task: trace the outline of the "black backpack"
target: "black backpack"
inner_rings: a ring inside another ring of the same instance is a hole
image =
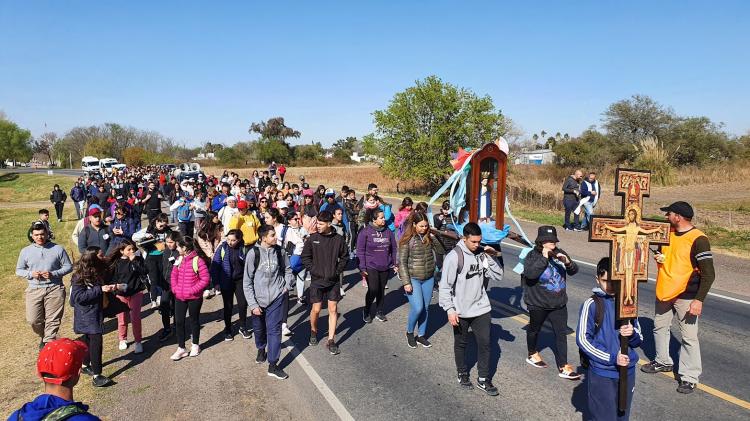
[[[595,319],[594,334],[598,333],[599,330],[603,321],[605,309],[604,308],[604,299],[593,293],[591,297],[595,304]],[[580,364],[583,369],[588,369],[590,365],[589,357],[579,347],[579,352]],[[587,317],[587,314],[582,316]]]

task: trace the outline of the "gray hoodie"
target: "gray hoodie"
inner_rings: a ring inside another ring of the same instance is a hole
[[[279,246],[267,247],[263,244],[249,249],[245,259],[245,271],[243,279],[243,287],[248,306],[251,310],[259,307],[266,308],[283,293],[284,289],[290,290],[296,281],[290,266],[289,255]],[[255,253],[259,253],[258,269],[255,268]]]
[[[491,312],[491,305],[484,286],[485,279],[498,282],[503,279],[503,270],[497,260],[483,252],[477,255],[468,250],[464,241],[460,240],[457,246],[464,256],[464,262],[462,270],[457,276],[458,257],[456,249],[449,252],[444,259],[441,279],[439,285],[439,305],[450,314],[457,313],[462,318],[472,318]]]
[[[23,248],[20,253],[16,267],[16,275],[27,279],[30,288],[43,288],[55,285],[63,285],[62,278],[73,270],[70,258],[63,247],[50,241],[42,246],[33,243]],[[44,272],[49,271],[51,275],[49,279],[40,278],[36,280],[31,274],[35,271],[40,271]]]

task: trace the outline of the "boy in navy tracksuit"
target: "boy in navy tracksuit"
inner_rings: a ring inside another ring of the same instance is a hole
[[[586,378],[588,389],[588,420],[628,420],[635,382],[635,367],[639,359],[635,350],[643,340],[638,320],[622,325],[619,329],[614,326],[616,321],[614,287],[609,280],[610,258],[602,258],[597,265],[597,282],[599,286],[593,290],[595,296],[587,299],[581,307],[576,338],[579,348],[588,359],[590,364]],[[619,377],[618,366],[628,366],[628,394],[626,411],[622,414],[618,414],[618,391]],[[620,336],[629,337],[628,355],[620,354]],[[597,309],[602,309],[604,314],[597,316]]]

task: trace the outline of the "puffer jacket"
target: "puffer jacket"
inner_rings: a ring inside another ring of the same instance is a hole
[[[430,244],[424,244],[422,236],[416,235],[411,238],[407,245],[403,245],[398,248],[399,276],[404,285],[410,285],[413,278],[419,280],[425,280],[433,277],[435,272],[436,264],[436,258],[440,255],[446,253],[441,244],[434,235],[429,234]]]
[[[186,255],[181,259],[180,264],[174,267],[171,274],[171,289],[177,299],[181,301],[187,301],[201,298],[204,290],[208,287],[210,278],[208,268],[205,262],[201,258],[197,258],[198,273],[195,272],[193,266],[193,259],[197,257],[197,253],[193,251]]]

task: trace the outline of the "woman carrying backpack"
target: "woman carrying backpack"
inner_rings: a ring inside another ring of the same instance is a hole
[[[276,232],[271,224],[265,224],[259,230],[260,244],[249,251],[246,258],[243,286],[248,305],[252,312],[256,346],[258,351],[255,363],[269,362],[268,375],[280,379],[285,379],[289,376],[277,365],[280,356],[281,340],[281,327],[284,310],[284,302],[288,300],[288,292],[294,283],[294,278],[290,265],[289,256],[277,243]]]
[[[410,311],[408,316],[406,333],[408,346],[415,349],[418,343],[427,349],[432,346],[425,336],[427,328],[428,312],[434,286],[434,278],[437,256],[446,254],[441,244],[430,231],[429,219],[423,212],[414,212],[399,243],[398,251],[399,275],[404,286],[405,293],[410,305]],[[415,338],[414,331],[419,324],[418,334]]]
[[[203,300],[203,291],[209,286],[209,273],[207,264],[209,260],[191,237],[184,237],[177,242],[177,248],[180,254],[171,274],[171,289],[175,297],[175,320],[178,342],[178,348],[171,357],[174,362],[188,356],[197,357],[200,353],[199,339],[200,333],[200,312]],[[190,352],[186,352],[186,317],[189,310],[192,344]]]
[[[126,285],[125,289],[118,292],[117,298],[128,306],[130,311],[117,314],[118,326],[119,348],[122,352],[128,348],[127,336],[128,322],[132,323],[134,339],[134,354],[143,353],[142,338],[141,308],[145,286],[141,279],[148,274],[143,258],[136,255],[136,245],[131,240],[123,239],[109,256],[111,279],[109,283]]]
[[[559,377],[572,380],[577,380],[581,377],[567,361],[567,310],[566,277],[574,275],[578,270],[577,265],[564,250],[557,248],[558,240],[555,227],[551,226],[539,226],[534,248],[526,256],[524,260],[524,269],[522,275],[522,283],[524,291],[524,301],[528,307],[530,321],[527,330],[527,343],[528,357],[525,361],[536,368],[546,368],[547,364],[542,359],[537,350],[538,335],[545,320],[549,318],[553,328],[556,346],[555,358],[559,373]]]
[[[367,323],[372,323],[372,314],[371,309],[374,300],[376,304],[375,318],[382,322],[386,322],[387,318],[383,312],[384,296],[385,287],[393,269],[398,271],[397,252],[397,245],[394,233],[386,225],[386,221],[383,210],[376,207],[367,210],[366,219],[369,223],[359,234],[357,242],[357,255],[359,259],[359,267],[362,277],[366,281],[368,288],[365,298],[365,305],[363,309],[363,320]]]

